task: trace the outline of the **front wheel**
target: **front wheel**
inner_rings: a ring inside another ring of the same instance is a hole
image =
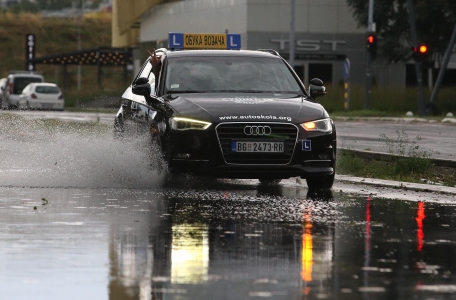
[[[321,176],[315,177],[310,177],[306,179],[309,190],[328,190],[332,188],[334,182],[335,174],[334,172],[332,175]]]

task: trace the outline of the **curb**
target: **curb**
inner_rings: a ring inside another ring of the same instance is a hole
[[[452,195],[456,195],[456,187],[450,187],[437,185],[421,184],[416,183],[402,182],[387,180],[368,178],[354,177],[346,175],[336,175],[336,181],[341,182],[356,184],[361,184],[381,187],[385,187],[406,190],[426,192],[433,192],[443,194]]]
[[[425,118],[413,117],[359,117],[339,116],[335,116],[331,118],[335,121],[350,121],[357,122],[362,121],[366,122],[371,121],[382,121],[386,122],[405,123],[419,122],[422,123],[441,123],[452,124],[456,123],[456,118],[452,117],[443,117],[443,119],[439,121],[437,120],[430,120]]]
[[[367,159],[380,160],[385,160],[388,158],[396,157],[397,158],[401,157],[401,156],[383,152],[377,152],[361,150],[357,150],[346,148],[337,148],[338,152],[344,154],[355,155],[359,157]],[[430,158],[430,161],[436,166],[452,168],[456,168],[456,161],[454,160],[442,159],[438,159]]]

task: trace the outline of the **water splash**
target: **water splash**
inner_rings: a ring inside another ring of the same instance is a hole
[[[0,186],[55,187],[82,187],[91,188],[110,187],[147,188],[159,186],[165,175],[159,173],[150,158],[151,152],[151,145],[148,135],[117,139],[113,137],[112,126],[98,123],[71,123],[54,120],[29,120],[13,114],[1,113],[0,118],[2,125],[0,132],[0,151],[1,155]]]

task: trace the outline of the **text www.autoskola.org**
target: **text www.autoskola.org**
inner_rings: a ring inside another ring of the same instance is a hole
[[[220,116],[219,119],[223,121],[228,120],[279,120],[291,122],[291,117],[278,116],[268,115],[245,115],[241,116]]]

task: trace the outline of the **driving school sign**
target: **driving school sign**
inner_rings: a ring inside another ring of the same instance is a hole
[[[177,33],[169,33],[169,47],[179,49],[240,49],[241,44],[240,43],[241,39],[239,34],[211,34]]]

